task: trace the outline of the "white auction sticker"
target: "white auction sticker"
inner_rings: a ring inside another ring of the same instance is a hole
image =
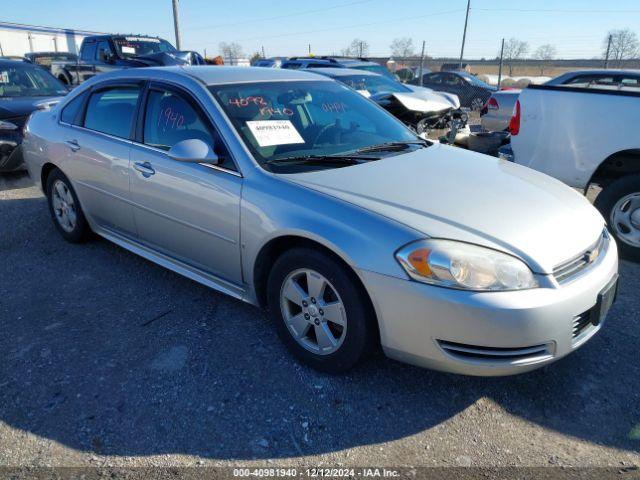
[[[0,83],[7,84],[9,83],[9,78],[8,71],[1,71],[0,74]]]
[[[265,120],[263,121],[246,121],[247,125],[260,147],[264,147],[280,145],[306,143],[293,124],[288,120]]]
[[[136,49],[132,47],[124,46],[121,47],[122,53],[132,54],[136,54]]]

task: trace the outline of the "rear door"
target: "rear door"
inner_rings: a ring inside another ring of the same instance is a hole
[[[158,83],[149,85],[139,119],[135,142],[132,147],[131,188],[135,219],[140,240],[153,249],[176,260],[235,285],[241,284],[240,245],[239,231],[242,178],[216,129],[198,102],[189,92],[177,87]],[[169,157],[166,152],[179,141],[196,138],[211,145],[222,160],[219,165],[180,162]]]
[[[80,112],[74,115],[73,109],[77,107],[73,100],[62,112],[63,136],[62,140],[68,153],[63,168],[73,181],[85,213],[100,227],[125,236],[134,237],[136,233],[129,193],[129,159],[132,135],[142,88],[140,83],[118,83],[98,86],[87,93]]]

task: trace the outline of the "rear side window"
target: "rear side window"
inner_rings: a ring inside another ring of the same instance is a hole
[[[298,69],[301,67],[301,63],[295,62],[288,62],[284,64],[283,64],[281,68],[286,69]]]
[[[81,59],[85,61],[92,61],[95,59],[96,51],[96,43],[94,42],[84,44],[81,50]]]
[[[80,124],[76,120],[78,119],[78,115],[85,99],[86,99],[87,94],[86,92],[71,100],[63,109],[61,115],[61,121],[68,124],[76,125]]]
[[[123,138],[129,138],[140,91],[138,87],[115,87],[111,89],[101,90],[92,94],[88,102],[84,125],[85,128]]]

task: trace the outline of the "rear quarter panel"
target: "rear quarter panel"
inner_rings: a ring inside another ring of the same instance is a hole
[[[542,90],[527,88],[520,93],[521,115],[520,133],[512,137],[511,142],[516,162],[552,176],[575,188],[586,189],[594,172],[605,159],[617,152],[640,147],[640,139],[636,133],[640,118],[640,96],[619,95],[602,92],[585,93],[558,86],[558,90]]]

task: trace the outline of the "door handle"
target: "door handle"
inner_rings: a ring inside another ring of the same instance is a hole
[[[155,174],[155,171],[149,162],[134,162],[134,168],[143,175],[143,177],[147,178]]]
[[[65,141],[65,144],[74,152],[80,149],[81,148],[77,140],[73,139],[75,140],[71,140]]]

